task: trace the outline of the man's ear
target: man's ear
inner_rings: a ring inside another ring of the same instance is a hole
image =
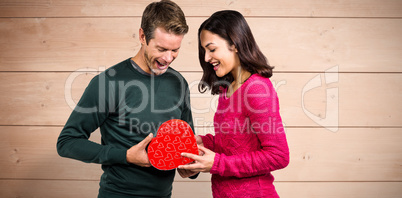
[[[142,45],[146,45],[146,40],[144,32],[142,28],[140,28],[139,31],[139,38],[140,42]]]

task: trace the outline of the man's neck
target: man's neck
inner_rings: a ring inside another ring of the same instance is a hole
[[[145,61],[144,53],[141,48],[140,50],[135,56],[131,58],[143,71],[149,74],[151,74],[151,72]]]

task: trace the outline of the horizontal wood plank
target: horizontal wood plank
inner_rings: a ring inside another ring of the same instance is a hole
[[[279,17],[283,16],[290,17],[401,17],[402,6],[400,1],[396,0],[385,0],[380,2],[373,0],[346,0],[334,1],[330,0],[322,1],[307,0],[305,1],[289,0],[283,1],[277,0],[267,3],[262,0],[254,1],[240,0],[220,1],[208,0],[194,1],[176,0],[175,2],[181,7],[187,16],[208,16],[217,10],[230,9],[238,10],[247,16],[260,16]],[[48,1],[28,0],[24,1],[2,0],[0,6],[0,17],[70,17],[107,16],[140,16],[145,8],[153,0],[142,0],[130,1],[122,0],[108,1],[86,0],[72,0],[68,1],[56,0]]]
[[[338,66],[340,72],[401,72],[402,52],[402,19],[322,18],[247,18],[259,46],[268,59],[271,65],[277,66],[275,71],[296,72],[323,72],[332,66]],[[75,71],[79,69],[96,69],[109,67],[127,58],[135,55],[140,46],[138,41],[139,17],[127,18],[0,18],[0,71]],[[197,31],[205,17],[195,17],[188,20],[190,30],[183,40],[179,56],[171,66],[180,71],[201,71],[198,60]]]
[[[173,0],[184,10],[190,30],[183,40],[179,56],[171,66],[183,74],[190,86],[192,107],[196,133],[200,135],[214,132],[212,125],[218,97],[199,93],[197,87],[202,74],[198,61],[197,31],[200,24],[215,11],[229,9],[240,11],[246,18],[261,49],[275,69],[271,80],[278,93],[292,161],[286,169],[274,171],[276,189],[282,198],[313,197],[393,198],[402,195],[402,121],[402,107],[399,103],[402,95],[402,0],[303,0],[275,0],[269,1],[227,0],[223,1],[209,0]],[[136,54],[139,48],[138,31],[143,10],[152,0],[67,0],[0,0],[0,92],[0,184],[0,197],[11,198],[44,197],[48,198],[97,197],[101,172],[100,164],[90,164],[58,156],[56,149],[57,137],[72,110],[91,78],[108,67]],[[176,174],[172,198],[212,198],[210,174],[202,172],[196,180],[184,179]],[[97,129],[89,140],[100,142],[100,134]]]
[[[344,128],[335,133],[324,129],[312,128],[287,128],[287,137],[291,155],[291,161],[289,166],[282,170],[272,172],[278,181],[397,181],[401,181],[402,175],[400,168],[402,164],[402,149],[400,145],[402,138],[402,130],[398,128],[364,128],[360,129],[350,128]],[[58,156],[56,150],[56,141],[62,127],[44,127],[0,126],[0,159],[0,169],[0,179],[46,179],[69,180],[98,180],[102,172],[99,165],[86,163]],[[198,127],[195,132],[200,135],[213,132],[211,128],[202,128]],[[202,173],[196,181],[210,181],[210,174]],[[93,133],[91,140],[100,143],[100,135],[98,131]],[[175,181],[188,181],[177,176]]]
[[[283,198],[293,198],[308,197],[312,198],[315,197],[336,198],[340,197],[359,198],[378,198],[376,197],[392,198],[399,197],[402,192],[402,182],[278,182],[274,184],[276,188],[279,195]]]
[[[392,198],[399,197],[402,192],[402,182],[315,182],[276,182],[274,184],[279,195],[283,198],[316,197],[334,198],[339,197],[368,198]],[[16,197],[25,198],[37,197],[56,198],[96,197],[98,193],[98,181],[80,181],[26,180],[0,180],[0,196],[3,198],[12,198]],[[172,198],[186,198],[190,197],[197,198],[212,198],[212,194],[210,182],[173,182]]]
[[[375,127],[388,126],[398,127],[402,126],[400,119],[402,115],[402,107],[399,103],[402,96],[401,86],[402,82],[401,74],[389,74],[329,73],[325,74],[309,73],[276,73],[271,79],[278,93],[283,121],[286,126],[334,127],[351,126]],[[0,72],[0,89],[3,93],[0,97],[0,125],[64,125],[68,117],[78,101],[88,83],[98,71],[91,72],[45,72],[41,73],[33,72]],[[216,109],[218,96],[212,96],[207,93],[201,95],[198,91],[198,84],[202,74],[198,72],[182,72],[191,87],[191,103],[195,125],[200,126],[212,126],[214,113]]]
[[[287,126],[363,126],[401,126],[402,106],[398,103],[402,97],[402,87],[400,86],[402,79],[400,74],[383,74],[335,73],[318,74],[314,73],[277,73],[270,79],[276,89],[278,94],[283,123]],[[212,126],[214,113],[216,109],[218,101],[218,96],[207,96],[210,94],[199,94],[197,85],[202,74],[198,73],[184,73],[191,87],[191,101],[193,109],[193,115],[194,121],[197,126]]]
[[[60,180],[6,180],[2,179],[0,182],[0,197],[5,198],[13,198],[17,197],[22,198],[32,198],[36,197],[51,198],[69,198],[84,197],[93,198],[97,197],[99,188],[99,181],[82,181]]]

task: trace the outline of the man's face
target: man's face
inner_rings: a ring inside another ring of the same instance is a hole
[[[144,48],[144,56],[145,62],[148,68],[149,69],[145,72],[156,75],[160,75],[166,72],[169,66],[178,55],[181,44],[182,38],[183,40],[184,35],[178,35],[168,32],[162,28],[159,27],[155,29],[154,38],[149,41],[148,46],[145,41],[142,43]]]

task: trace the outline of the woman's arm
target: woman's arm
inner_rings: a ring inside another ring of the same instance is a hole
[[[210,172],[213,174],[217,174],[223,176],[248,177],[259,175],[263,175],[275,170],[281,169],[285,167],[289,164],[289,150],[285,133],[279,111],[279,104],[276,92],[268,78],[267,81],[257,81],[248,86],[244,95],[245,99],[244,100],[243,109],[250,121],[251,130],[257,137],[261,145],[259,150],[250,152],[245,152],[240,154],[228,156],[224,154],[215,154],[214,164]],[[239,144],[239,148],[243,145]]]

